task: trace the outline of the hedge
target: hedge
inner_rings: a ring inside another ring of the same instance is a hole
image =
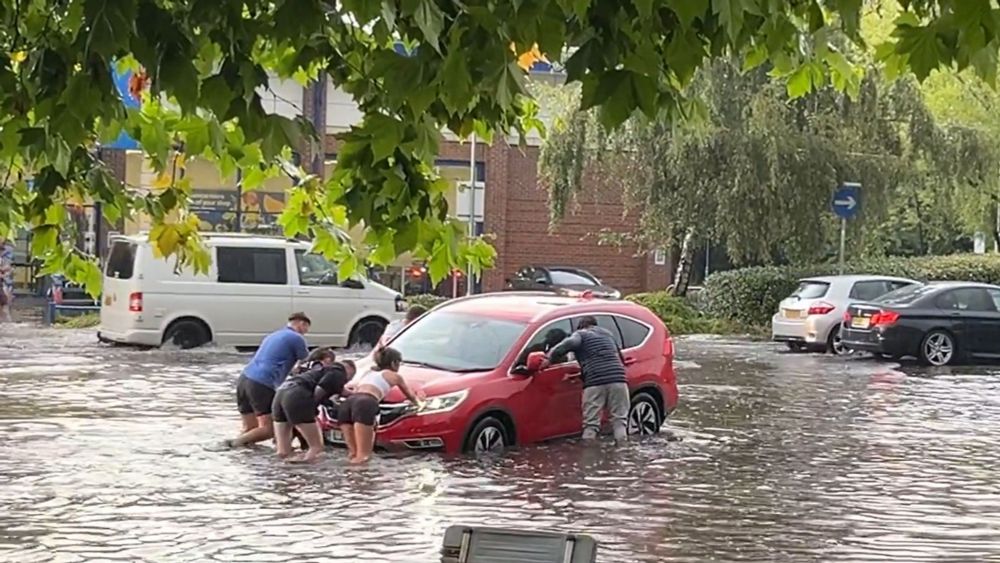
[[[448,300],[447,298],[432,294],[420,294],[418,295],[408,296],[405,298],[409,306],[419,305],[429,310],[441,303],[442,303]]]
[[[693,334],[725,334],[741,332],[737,323],[707,316],[702,312],[688,299],[670,295],[665,292],[657,292],[630,295],[625,299],[646,307],[663,321],[672,335]]]
[[[707,311],[713,316],[748,325],[760,326],[769,323],[780,302],[794,292],[800,279],[815,276],[836,275],[838,269],[836,264],[824,264],[807,267],[755,267],[722,272],[710,275],[705,284],[704,295]],[[920,281],[972,281],[1000,285],[1000,255],[979,255],[966,254],[960,255],[878,259],[847,263],[845,274],[877,274],[910,278]]]

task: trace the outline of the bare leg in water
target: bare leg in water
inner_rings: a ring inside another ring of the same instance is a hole
[[[275,422],[274,426],[277,454],[279,458],[286,459],[292,454],[292,437],[293,425],[286,422]]]
[[[357,423],[355,423],[354,430],[356,445],[356,454],[351,458],[350,462],[354,464],[364,464],[369,460],[373,452],[375,436],[375,427]]]
[[[251,413],[249,414],[241,414],[241,418],[242,426],[241,434],[244,434],[258,427],[258,421],[256,415]]]
[[[355,436],[355,424],[342,424],[340,426],[343,438],[348,451],[348,459],[353,460],[357,453],[357,444]]]
[[[303,455],[296,457],[294,461],[309,463],[316,461],[321,456],[324,451],[324,444],[322,434],[317,422],[301,424],[294,426],[301,433],[308,445],[308,451]]]
[[[256,427],[242,434],[231,443],[235,447],[249,445],[269,440],[274,437],[274,431],[272,418],[270,414],[256,417],[257,423]]]

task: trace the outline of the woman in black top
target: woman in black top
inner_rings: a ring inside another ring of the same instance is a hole
[[[356,368],[352,361],[347,360],[326,366],[321,365],[311,370],[289,376],[276,392],[272,408],[278,457],[286,458],[291,454],[293,430],[301,434],[307,442],[308,449],[304,456],[295,461],[311,462],[317,459],[323,451],[324,444],[321,432],[316,420],[317,406],[332,396],[343,394],[345,385],[354,375]]]

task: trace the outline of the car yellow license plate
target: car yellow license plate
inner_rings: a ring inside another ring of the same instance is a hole
[[[870,322],[870,317],[853,317],[851,323],[851,327],[854,328],[866,329],[869,328]]]
[[[798,310],[784,309],[783,313],[785,318],[794,319],[802,318],[802,311]]]

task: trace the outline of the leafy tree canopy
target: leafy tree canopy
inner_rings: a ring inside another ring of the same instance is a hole
[[[638,109],[651,118],[663,110],[675,119],[693,110],[683,92],[705,61],[734,55],[749,69],[769,61],[772,74],[786,82],[789,95],[800,96],[830,81],[839,88],[857,93],[862,81],[841,47],[845,41],[861,42],[860,23],[864,0],[338,0],[0,0],[0,230],[9,233],[22,225],[32,228],[34,254],[46,257],[49,271],[61,270],[95,289],[100,276],[94,263],[72,251],[63,233],[65,202],[88,197],[101,202],[109,219],[142,211],[154,219],[151,238],[160,252],[203,270],[207,265],[193,217],[185,210],[192,191],[176,171],[184,163],[176,151],[217,161],[224,173],[243,168],[248,189],[274,173],[280,157],[316,135],[307,123],[265,113],[259,93],[270,72],[304,81],[326,76],[357,101],[364,119],[341,137],[336,168],[330,179],[306,178],[292,192],[282,221],[286,234],[313,236],[319,249],[351,270],[362,257],[381,264],[411,249],[429,259],[433,278],[442,278],[453,265],[489,266],[494,253],[483,241],[464,241],[461,226],[448,219],[443,185],[430,168],[442,127],[462,137],[475,133],[486,139],[538,127],[534,106],[526,92],[524,64],[537,51],[564,65],[570,82],[580,82],[584,108],[598,108],[602,124],[616,127]],[[910,69],[922,80],[937,66],[968,68],[995,83],[1000,19],[994,0],[898,0],[900,14],[877,56],[895,71]],[[120,184],[102,161],[96,145],[124,129],[138,140],[162,178],[146,191]],[[144,67],[151,81],[151,93],[140,110],[125,110],[117,98],[108,69],[114,64]],[[331,229],[358,224],[369,228],[365,248],[358,252],[340,242]]]

